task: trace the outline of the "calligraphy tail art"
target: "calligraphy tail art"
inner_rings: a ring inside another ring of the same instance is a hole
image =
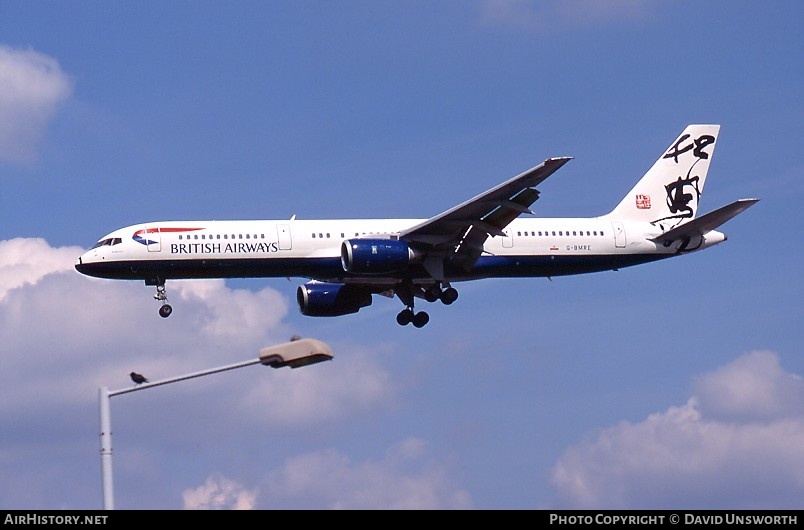
[[[615,209],[611,212],[610,216],[622,220],[644,221],[655,224],[664,230],[669,230],[695,217],[706,179],[720,127],[719,125],[691,125],[682,134],[657,161]]]

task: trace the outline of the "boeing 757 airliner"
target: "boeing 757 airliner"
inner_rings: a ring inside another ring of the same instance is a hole
[[[191,221],[151,222],[122,228],[106,235],[78,259],[75,268],[85,275],[112,279],[141,280],[155,288],[161,317],[169,317],[173,308],[167,303],[166,284],[167,279],[296,277],[310,280],[297,289],[297,302],[304,316],[337,316],[356,312],[372,303],[372,295],[397,296],[406,307],[396,317],[400,325],[424,326],[430,319],[426,311],[414,312],[414,299],[451,304],[459,297],[454,283],[485,278],[549,277],[613,270],[701,250],[725,241],[727,236],[715,229],[754,204],[759,199],[741,199],[701,216],[696,216],[720,125],[689,125],[610,213],[590,218],[536,218],[530,208],[541,194],[536,188],[571,158],[552,158],[499,185],[429,219],[311,220]]]

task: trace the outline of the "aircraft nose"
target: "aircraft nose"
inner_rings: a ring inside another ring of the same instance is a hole
[[[91,262],[88,262],[84,259],[86,255],[81,255],[83,256],[78,257],[74,265],[76,270],[80,273],[85,275],[92,276],[92,269]]]

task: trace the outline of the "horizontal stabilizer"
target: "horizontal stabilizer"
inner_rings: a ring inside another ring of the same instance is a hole
[[[741,199],[674,228],[660,235],[650,239],[651,241],[668,243],[673,241],[687,239],[696,236],[701,236],[715,229],[756,203],[760,199]]]

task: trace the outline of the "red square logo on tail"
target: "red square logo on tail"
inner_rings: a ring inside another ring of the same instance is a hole
[[[636,196],[636,207],[639,209],[651,209],[651,204],[650,195],[638,194]]]

